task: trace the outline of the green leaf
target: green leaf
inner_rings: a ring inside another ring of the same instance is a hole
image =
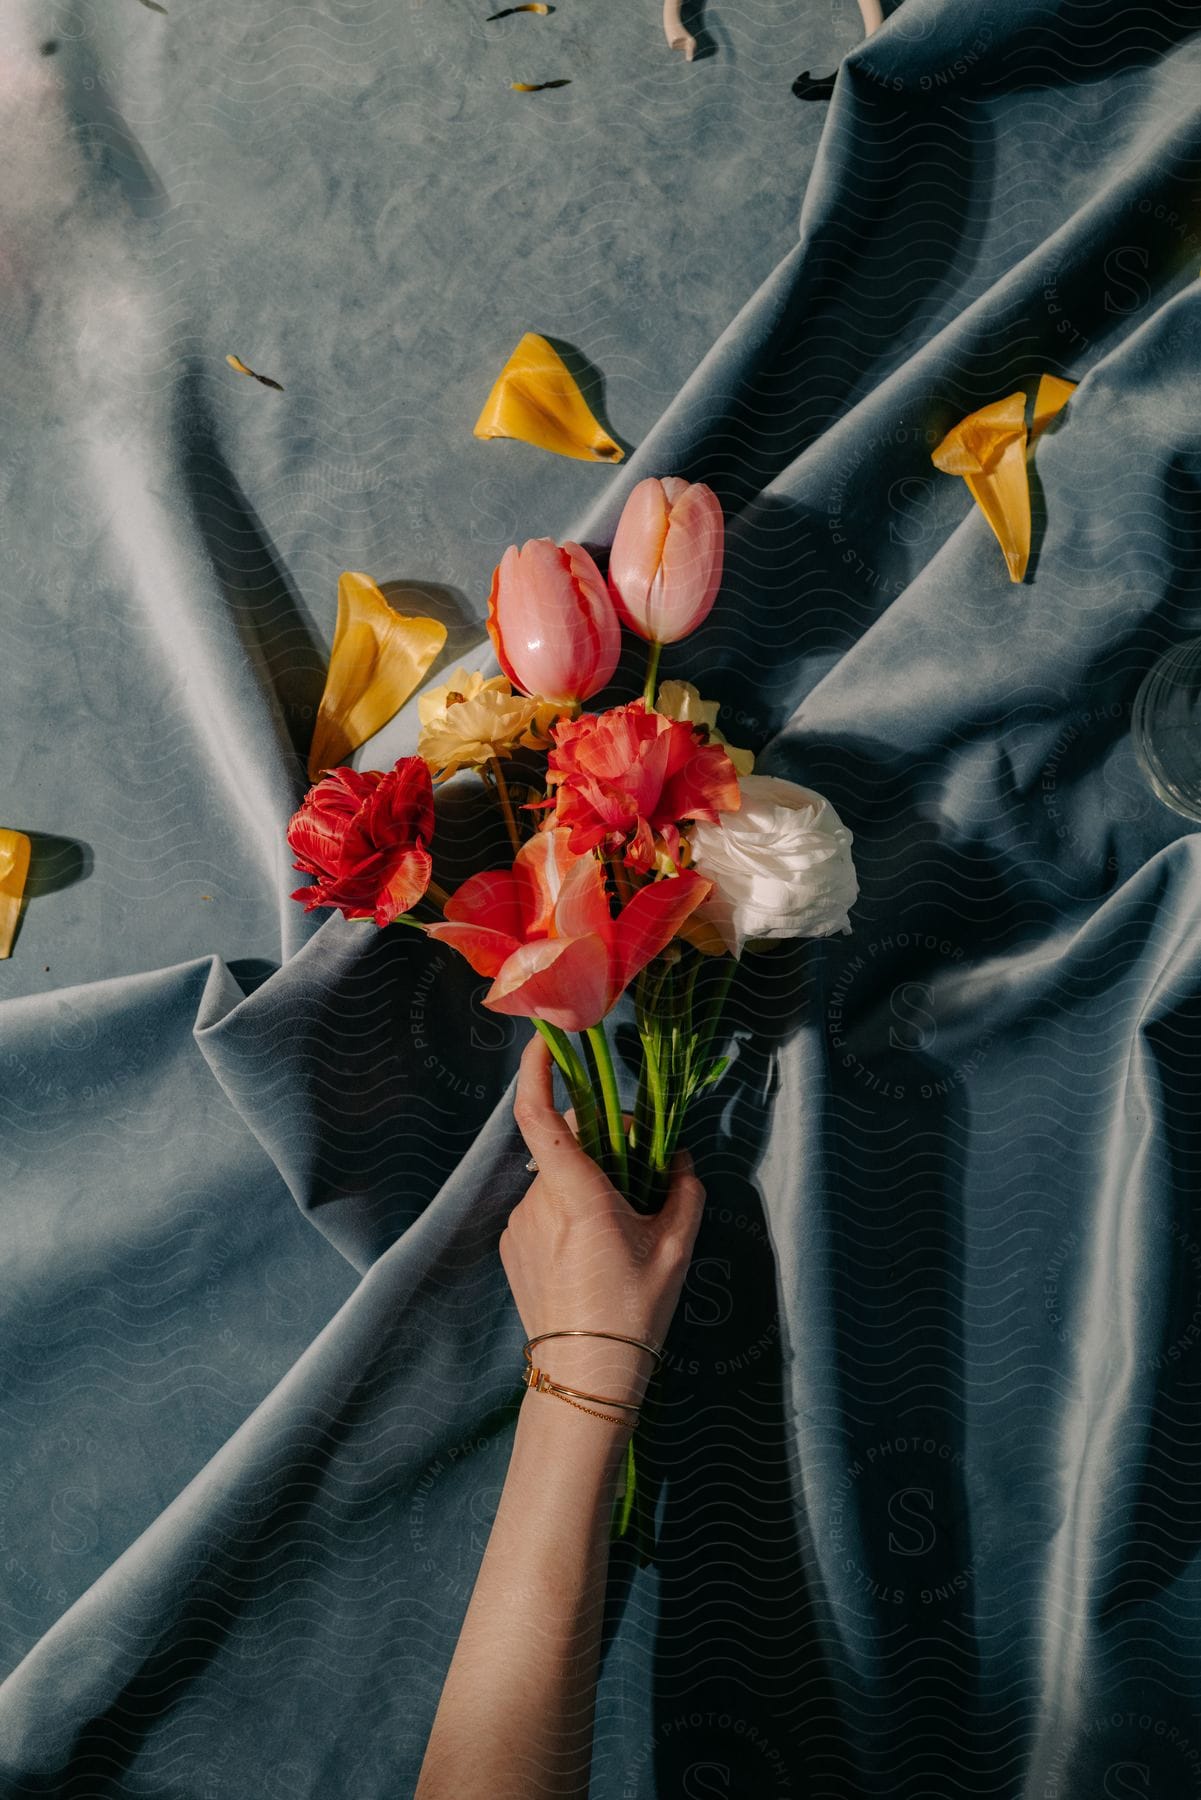
[[[614,1514],[610,1535],[612,1540],[626,1537],[634,1507],[636,1490],[636,1473],[632,1437],[627,1440],[625,1459],[625,1475],[623,1492],[615,1504]]]
[[[709,1070],[698,1082],[694,1092],[698,1092],[717,1081],[721,1076],[730,1063],[731,1058],[727,1055],[716,1060]]]

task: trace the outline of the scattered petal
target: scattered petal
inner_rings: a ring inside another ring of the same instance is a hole
[[[157,0],[140,0],[140,3],[148,9],[156,12],[164,16],[168,16],[168,9]]]
[[[1031,527],[1029,487],[1026,466],[1026,395],[1019,390],[970,414],[949,432],[931,455],[935,466],[945,472],[962,476],[1002,547],[1011,581],[1022,581],[1029,556]]]
[[[696,39],[683,27],[681,11],[681,0],[664,0],[663,13],[663,29],[669,49],[682,51],[686,61],[691,62],[695,56],[697,48]]]
[[[803,100],[828,100],[832,96],[836,79],[836,74],[826,77],[813,77],[807,69],[794,80],[791,90],[795,96]]]
[[[520,440],[569,458],[614,464],[622,460],[624,452],[594,418],[566,364],[545,338],[533,333],[525,333],[502,370],[474,427],[474,436],[483,439],[506,438]]]
[[[570,78],[561,78],[534,84],[514,82],[510,84],[513,91],[529,93],[561,88],[571,84]]]
[[[519,13],[527,13],[539,15],[546,15],[552,11],[552,7],[541,0],[526,0],[526,3],[505,7],[500,11],[488,16],[485,22],[492,22]]]
[[[1064,406],[1077,384],[1046,373],[1040,377],[1033,405],[1033,419],[1028,441],[1026,424],[1027,396],[1020,390],[973,412],[951,430],[932,453],[932,462],[944,472],[962,476],[1003,549],[1011,581],[1018,583],[1024,578],[1030,551],[1031,525],[1028,467],[1029,445]]]
[[[1030,433],[1032,439],[1036,438],[1044,428],[1062,409],[1076,388],[1076,383],[1045,373],[1040,378],[1035,400],[1033,418]]]
[[[231,367],[265,386],[280,392],[284,391],[282,384],[267,376],[257,373],[235,355],[228,353],[225,360]]]
[[[419,685],[447,638],[446,626],[431,618],[401,616],[389,605],[375,582],[365,574],[345,571],[339,581],[337,622],[326,682],[317,717],[308,763],[309,780],[317,780],[323,770],[339,765],[394,715]]]
[[[25,833],[10,829],[0,829],[0,959],[7,959],[11,954],[30,864],[31,841]]]

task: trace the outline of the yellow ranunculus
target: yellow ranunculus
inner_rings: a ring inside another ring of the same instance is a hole
[[[720,704],[702,700],[697,689],[690,683],[674,680],[662,683],[659,687],[655,710],[669,719],[706,727],[711,741],[721,744],[738,774],[743,775],[753,772],[754,758],[752,751],[732,746],[715,726]]]
[[[514,694],[509,680],[502,675],[489,678],[457,668],[443,685],[419,697],[418,712],[422,727],[417,750],[440,780],[463,768],[482,768],[494,758],[507,757],[518,744],[534,747],[545,745],[548,726],[560,709],[537,698]]]

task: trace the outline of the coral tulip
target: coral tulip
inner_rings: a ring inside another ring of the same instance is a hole
[[[569,542],[561,546],[546,537],[508,548],[494,573],[489,597],[487,627],[504,674],[523,691],[565,707],[587,699],[604,687],[614,674],[620,651],[620,626],[604,580],[592,557],[580,545]]]
[[[712,884],[690,871],[643,885],[613,918],[600,862],[592,855],[573,856],[565,827],[542,831],[522,846],[511,870],[486,872],[469,878],[446,903],[446,922],[429,925],[427,934],[456,948],[478,973],[494,978],[483,1003],[496,1012],[541,1019],[564,1030],[587,1031],[609,1012],[631,979],[667,945],[681,924],[710,893]]]
[[[623,510],[610,553],[608,582],[620,619],[641,637],[655,644],[672,643],[690,634],[709,614],[721,581],[725,527],[720,502],[709,487],[674,477],[644,479],[633,488]]]

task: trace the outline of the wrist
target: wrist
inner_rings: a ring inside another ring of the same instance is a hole
[[[547,1340],[535,1346],[530,1355],[535,1365],[546,1373],[552,1382],[598,1398],[585,1404],[603,1406],[606,1399],[614,1403],[610,1410],[621,1411],[626,1406],[642,1406],[650,1377],[656,1366],[655,1359],[643,1349],[604,1338],[566,1337]]]
[[[627,1445],[637,1422],[637,1415],[614,1412],[608,1417],[600,1417],[551,1393],[528,1390],[522,1400],[518,1421],[518,1438],[534,1447],[545,1468],[565,1468],[582,1464],[593,1466],[600,1475],[615,1470],[624,1457]]]

